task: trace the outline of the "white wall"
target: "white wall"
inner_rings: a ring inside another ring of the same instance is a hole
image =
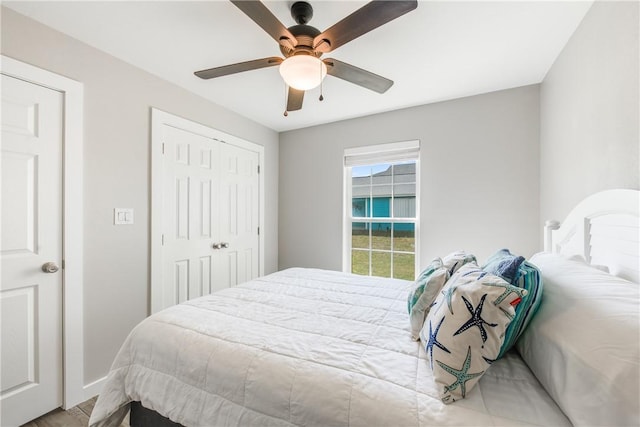
[[[149,289],[150,117],[150,107],[155,107],[265,146],[266,229],[263,235],[266,243],[265,272],[275,271],[277,267],[278,134],[273,131],[119,60],[14,12],[2,7],[2,54],[68,77],[84,84],[84,219],[84,277],[85,385],[106,375],[116,353],[128,333],[147,313]],[[135,209],[135,224],[131,226],[113,226],[113,207],[129,207]]]
[[[596,1],[555,62],[542,83],[540,92],[541,114],[541,165],[541,218],[562,220],[576,203],[594,192],[614,188],[640,189],[639,135],[639,75],[639,2],[604,2]]]
[[[539,87],[535,85],[411,108],[284,133],[280,135],[279,267],[304,266],[340,270],[342,266],[343,154],[344,148],[416,139],[421,140],[421,259],[423,266],[432,258],[457,249],[465,249],[475,253],[481,261],[500,248],[506,247],[527,257],[539,249]]]

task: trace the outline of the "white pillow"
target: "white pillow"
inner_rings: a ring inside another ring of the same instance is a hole
[[[529,261],[540,269],[544,285],[543,299],[538,311],[516,345],[522,357],[542,384],[574,425],[623,426],[638,425],[640,418],[640,286],[592,268],[586,264],[554,254],[541,253],[536,255]]]
[[[592,268],[594,268],[600,270],[604,272],[609,273],[609,269],[607,265],[588,264],[586,260],[582,255],[578,254],[571,254],[567,255],[563,254],[559,254],[568,260],[582,263]]]

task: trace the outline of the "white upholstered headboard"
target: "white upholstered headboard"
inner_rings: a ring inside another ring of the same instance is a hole
[[[640,284],[640,191],[620,189],[600,192],[586,198],[573,209],[561,225],[558,221],[547,221],[545,225],[544,238],[544,251],[572,255],[579,254],[590,264],[596,266],[606,266],[612,274]]]

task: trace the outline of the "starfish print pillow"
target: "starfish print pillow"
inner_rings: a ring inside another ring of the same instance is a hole
[[[474,263],[468,263],[459,268],[451,277],[443,287],[428,315],[420,334],[420,338],[428,356],[427,360],[433,370],[433,376],[440,389],[440,396],[443,402],[448,404],[465,397],[498,356],[505,337],[505,332],[515,313],[515,308],[527,291],[510,284],[500,277],[485,272]]]

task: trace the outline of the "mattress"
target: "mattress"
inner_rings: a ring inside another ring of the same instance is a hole
[[[144,406],[186,426],[282,425],[380,426],[507,425],[571,425],[516,352],[511,352],[496,362],[464,400],[447,405],[440,401],[423,346],[411,338],[406,302],[412,282],[361,276],[323,270],[294,268],[285,270],[169,308],[147,318],[133,330],[118,353],[90,419],[90,426],[117,426],[127,413],[130,401],[140,401]]]

